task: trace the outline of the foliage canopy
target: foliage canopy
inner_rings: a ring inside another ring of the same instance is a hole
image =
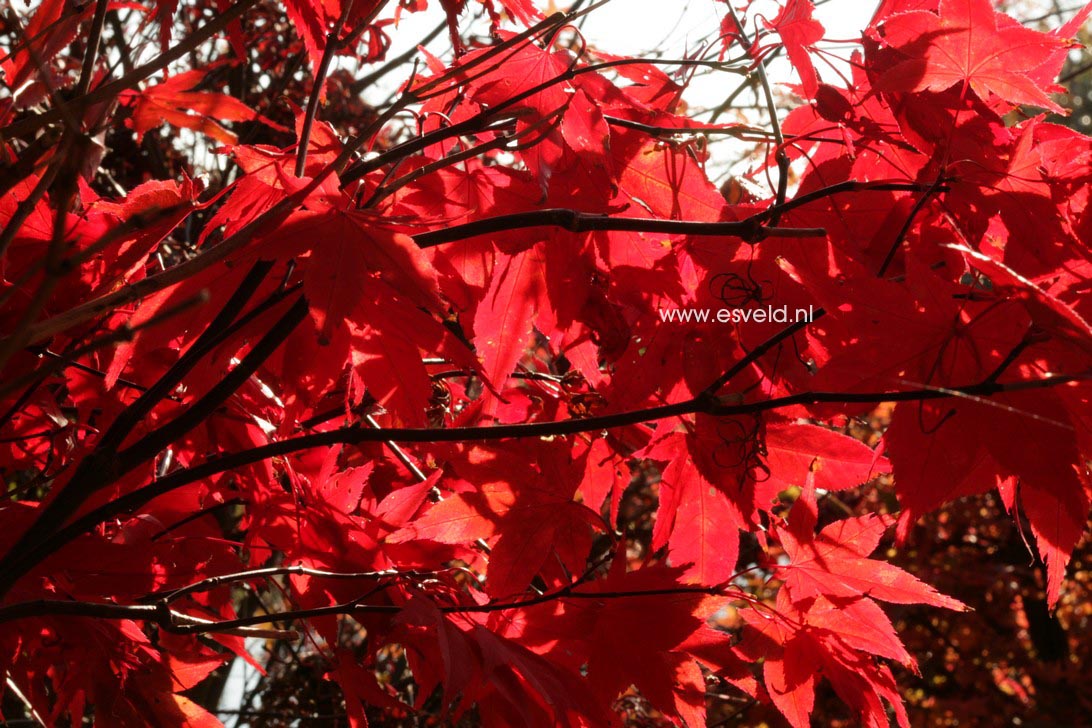
[[[808,726],[827,685],[864,726],[910,725],[895,671],[918,670],[887,614],[905,604],[962,612],[965,604],[897,565],[880,543],[921,544],[936,536],[921,518],[956,499],[992,492],[1044,569],[1045,607],[1057,606],[1090,509],[1091,404],[1092,139],[1045,116],[1061,109],[1056,80],[1092,5],[1048,32],[1020,24],[985,0],[884,0],[841,64],[831,64],[811,0],[786,0],[776,15],[723,4],[724,22],[702,54],[680,59],[619,57],[585,43],[578,26],[594,4],[545,15],[531,0],[440,0],[453,54],[388,57],[398,15],[425,10],[425,0],[255,0],[130,3],[45,1],[4,18],[0,263],[0,462],[7,490],[0,508],[0,664],[28,716],[48,725],[221,725],[199,685],[262,642],[300,657],[341,692],[349,725],[395,724],[416,711],[489,725],[598,725],[648,719],[704,726],[708,693],[727,690],[742,705],[771,704],[794,727]],[[689,77],[706,71],[738,79],[770,113],[766,126],[705,119],[682,101]],[[719,187],[709,180],[710,138],[747,145],[753,169]],[[664,319],[664,311],[762,310],[772,305],[815,312],[811,321]],[[799,81],[788,113],[766,76],[766,61],[784,53]],[[838,493],[893,484],[895,497],[837,514]],[[364,104],[359,94],[395,74],[400,85],[384,104]],[[493,25],[487,37],[465,32],[473,12]]]

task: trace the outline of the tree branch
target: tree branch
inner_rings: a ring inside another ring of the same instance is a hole
[[[413,236],[420,247],[427,248],[480,235],[542,226],[557,227],[573,232],[609,231],[649,232],[671,234],[733,236],[751,241],[767,237],[823,237],[827,233],[821,228],[763,228],[761,218],[755,216],[739,221],[709,222],[644,218],[625,218],[558,208],[522,212],[486,218]]]
[[[148,434],[118,454],[118,464],[121,472],[126,473],[155,456],[171,443],[184,435],[202,422],[217,409],[245,383],[308,315],[307,300],[300,296],[230,372],[201,398],[189,406],[180,416]]]
[[[401,571],[393,570],[358,572],[336,572],[311,568],[300,565],[291,565],[253,569],[211,577],[198,581],[181,588],[150,593],[146,599],[150,601],[160,601],[170,603],[190,594],[205,592],[226,584],[281,575],[296,575],[341,580],[396,578],[414,578],[433,575],[438,572]]]
[[[151,622],[169,632],[183,634],[213,632],[268,639],[294,638],[298,634],[292,630],[251,628],[251,624],[260,624],[273,621],[276,617],[267,616],[261,621],[250,620],[250,624],[241,624],[244,620],[217,622],[180,613],[158,605],[124,605],[75,601],[53,600],[34,600],[0,608],[0,623],[50,616],[65,616],[120,620],[133,620]]]
[[[54,499],[47,504],[31,526],[0,560],[0,595],[5,594],[19,577],[37,561],[24,555],[37,553],[41,543],[51,540],[55,532],[79,507],[89,496],[154,457],[163,449],[203,421],[242,385],[273,352],[307,315],[307,302],[301,296],[281,317],[273,327],[219,383],[175,419],[146,435],[118,454],[113,448],[117,435],[112,435],[107,447],[99,447],[81,461],[71,479]]]
[[[352,10],[355,0],[345,0],[340,16],[333,29],[328,33],[327,40],[314,80],[312,89],[305,112],[304,120],[297,146],[297,155],[294,172],[297,177],[303,176],[305,168],[309,141],[329,67],[340,45],[340,34]],[[377,3],[364,23],[369,23],[386,4],[385,0]]]
[[[39,600],[19,603],[0,608],[0,624],[16,620],[49,616],[69,616],[148,621],[170,632],[180,634],[230,633],[260,636],[252,627],[277,622],[287,622],[318,617],[360,614],[398,614],[405,607],[395,604],[367,604],[359,600],[317,608],[290,610],[276,614],[262,614],[216,622],[180,613],[171,609],[163,602],[153,605],[129,605],[57,600]],[[560,599],[573,599],[601,601],[659,596],[702,595],[718,596],[736,592],[723,585],[709,586],[684,586],[644,590],[597,591],[576,591],[583,582],[576,582],[560,589],[520,600],[466,605],[437,605],[438,611],[445,614],[488,613],[521,609]],[[268,634],[276,632],[277,636],[295,636],[295,632],[288,630],[261,630]]]
[[[788,182],[789,160],[784,148],[785,144],[770,83],[766,73],[764,60],[755,57],[756,68],[767,106],[776,148],[775,155],[779,173],[774,206],[780,206],[785,202]],[[737,39],[749,56],[753,56],[753,45],[741,20],[735,10],[731,0],[724,0],[737,31]],[[781,212],[775,212],[770,219],[771,225],[776,226]]]
[[[882,277],[885,273],[894,259],[895,255],[907,237],[917,217],[933,196],[947,189],[942,185],[943,177],[938,177],[922,194],[914,204],[903,225],[894,240],[878,270],[877,276]]]
[[[201,334],[161,377],[119,415],[103,435],[97,447],[101,449],[113,450],[118,448],[129,434],[150,411],[169,394],[212,348],[221,334],[240,314],[247,303],[273,267],[273,263],[268,261],[257,261],[223,307]]]
[[[1091,370],[1071,375],[1055,375],[1036,380],[1006,383],[988,382],[949,388],[922,388],[902,391],[858,393],[811,391],[750,403],[725,403],[715,397],[701,396],[679,403],[596,417],[524,424],[440,429],[428,428],[397,428],[367,429],[355,426],[301,436],[217,457],[195,466],[179,470],[97,508],[58,530],[11,568],[17,577],[69,542],[88,532],[100,523],[136,509],[159,496],[211,476],[273,458],[309,449],[337,444],[357,444],[368,442],[428,443],[486,441],[557,436],[591,432],[699,413],[725,417],[756,414],[794,406],[822,403],[863,404],[988,396],[1003,392],[1043,389],[1092,379]]]
[[[91,26],[87,38],[87,45],[76,92],[77,97],[82,97],[88,92],[94,73],[94,66],[98,53],[102,33],[109,4],[108,0],[97,0]]]

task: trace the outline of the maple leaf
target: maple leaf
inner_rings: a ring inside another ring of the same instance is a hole
[[[812,0],[788,0],[781,8],[774,20],[766,22],[767,27],[776,30],[782,41],[789,59],[799,75],[804,93],[808,97],[815,97],[819,87],[819,80],[809,52],[824,36],[825,30],[821,23],[812,18],[814,7]]]
[[[821,679],[826,679],[842,700],[857,712],[863,724],[880,728],[890,725],[884,701],[892,706],[899,727],[908,728],[909,721],[888,667],[877,663],[861,651],[905,657],[905,652],[883,614],[868,600],[841,601],[836,609],[830,610],[832,603],[822,597],[794,605],[787,592],[778,593],[777,610],[747,609],[740,613],[748,628],[738,649],[745,659],[764,658],[763,675],[772,701],[794,728],[810,726],[815,704],[815,691]],[[878,618],[879,624],[869,622]]]
[[[616,558],[607,577],[580,588],[581,593],[588,595],[603,594],[603,599],[595,608],[591,634],[595,635],[587,663],[588,677],[593,689],[601,700],[610,703],[633,683],[659,709],[682,717],[690,724],[700,725],[704,719],[704,700],[700,677],[693,659],[687,652],[688,642],[696,633],[711,629],[704,622],[723,600],[698,593],[680,593],[665,599],[648,596],[635,596],[625,599],[609,599],[609,593],[616,591],[637,592],[671,588],[680,585],[681,570],[658,567],[648,567],[629,572],[625,571],[624,559]],[[643,635],[640,642],[633,640],[634,633]]]
[[[486,10],[495,28],[500,22],[500,11],[496,8],[497,4],[514,19],[521,23],[528,24],[542,17],[541,13],[535,6],[532,0],[479,0]],[[452,37],[453,45],[457,48],[461,48],[462,44],[458,34],[457,17],[466,7],[467,0],[440,0],[441,6],[447,15],[449,29]]]
[[[985,254],[962,246],[951,246],[952,249],[962,253],[974,268],[989,276],[999,290],[1003,290],[1012,299],[1019,301],[1035,324],[1059,339],[1067,342],[1073,347],[1087,351],[1092,347],[1092,326],[1080,312],[1048,292],[1031,280]]]
[[[683,151],[657,144],[637,134],[612,131],[610,150],[618,171],[618,202],[630,204],[622,213],[636,217],[650,214],[663,219],[680,219],[714,221],[726,219],[727,204],[696,161]],[[625,235],[612,234],[611,238],[621,250],[612,250],[612,255],[625,255],[628,259],[617,259],[617,265],[642,263],[648,265],[668,252],[659,236],[640,233]],[[647,239],[648,245],[634,246]]]
[[[585,455],[586,461],[586,470],[579,489],[585,503],[594,510],[598,510],[605,500],[609,497],[609,524],[617,524],[618,512],[623,491],[628,483],[628,469],[623,461],[614,452],[606,439],[597,439],[592,442]]]
[[[912,260],[905,285],[872,277],[865,278],[851,291],[842,286],[843,265],[858,266],[831,250],[830,260],[823,262],[821,275],[816,264],[808,274],[785,259],[779,261],[780,267],[807,287],[830,313],[831,319],[823,324],[818,339],[840,342],[834,347],[823,347],[832,352],[819,370],[821,386],[883,390],[899,386],[947,386],[976,381],[990,374],[1026,333],[1027,321],[1016,301],[969,302],[964,300],[965,287],[940,280],[920,263]],[[855,364],[864,359],[874,363],[864,372]],[[850,332],[871,329],[869,336],[859,338]]]
[[[815,699],[815,689],[818,682],[815,666],[821,659],[821,649],[806,634],[795,635],[793,630],[779,623],[776,617],[768,619],[760,617],[750,611],[743,612],[745,621],[764,636],[772,638],[775,648],[766,654],[763,669],[764,682],[774,704],[794,728],[810,726]]]
[[[770,471],[770,481],[763,485],[763,492],[771,492],[774,488],[783,489],[792,484],[803,485],[809,473],[814,474],[815,487],[827,490],[838,490],[858,485],[891,470],[887,460],[860,441],[833,431],[810,424],[778,423],[766,427],[766,463]]]
[[[315,76],[331,36],[336,41],[343,35],[344,29],[336,26],[344,11],[348,11],[348,17],[344,18],[345,24],[351,28],[366,18],[371,18],[376,8],[382,6],[383,0],[285,0],[284,5],[288,17],[292,22],[292,26],[303,42]],[[347,2],[352,7],[346,8]],[[369,57],[373,53],[369,49]]]
[[[146,217],[155,220],[128,235],[119,236],[112,268],[123,278],[131,280],[141,274],[140,268],[149,251],[157,245],[189,215],[208,206],[214,200],[198,201],[203,185],[183,174],[181,182],[150,180],[132,189],[122,201],[99,199],[89,205],[89,212],[111,216],[119,226],[134,218]],[[116,280],[105,274],[98,285],[105,288],[116,284]]]
[[[361,667],[351,653],[347,650],[339,654],[334,673],[335,678],[345,695],[347,717],[351,728],[367,728],[369,724],[364,706],[377,705],[400,709],[408,708],[379,687],[375,675]]]
[[[545,294],[541,269],[540,250],[536,248],[511,256],[499,254],[490,285],[474,316],[474,339],[480,352],[483,371],[493,385],[500,388],[516,366],[530,342],[535,318]],[[490,399],[490,405],[495,411],[496,403]]]
[[[496,454],[468,472],[476,473],[475,486],[462,483],[459,492],[433,505],[420,517],[387,538],[393,543],[424,539],[451,544],[469,543],[479,539],[495,540],[489,562],[487,588],[491,595],[504,596],[521,592],[542,568],[556,558],[571,572],[581,571],[594,531],[602,528],[602,522],[597,513],[572,500],[581,475],[574,466],[550,462],[558,456],[545,449],[539,452],[544,473],[526,472],[524,462],[511,455]],[[518,462],[524,466],[524,476],[516,483],[509,477]]]
[[[431,656],[435,651],[435,640],[429,640],[428,631],[437,630],[441,647],[436,660],[410,658],[416,672],[420,671],[422,684],[431,688],[439,678],[449,699],[462,698],[458,712],[466,711],[474,701],[488,714],[502,716],[507,723],[531,726],[581,725],[585,716],[596,716],[599,712],[589,698],[587,689],[575,673],[558,666],[516,642],[468,619],[449,618],[424,598],[412,600],[399,616],[400,639],[409,646],[412,653]]]
[[[989,0],[941,0],[938,13],[915,11],[892,15],[880,25],[883,41],[912,57],[890,68],[876,86],[882,91],[943,91],[959,84],[964,92],[969,88],[985,101],[994,96],[1010,104],[1029,104],[1059,112],[1063,111],[1029,75],[1043,64],[1044,59],[1067,45],[1062,39],[1022,27],[1003,14],[997,13]]]
[[[851,648],[893,660],[916,670],[916,662],[900,641],[890,620],[876,602],[866,597],[855,599],[834,599],[818,596],[801,610],[808,624],[828,631]]]
[[[284,127],[268,119],[232,96],[217,92],[192,90],[200,84],[207,75],[205,71],[196,70],[176,74],[135,96],[130,122],[139,140],[149,130],[158,128],[164,123],[202,133],[222,143],[231,145],[237,143],[237,136],[223,127],[219,121],[252,122],[259,121],[276,130],[287,131]]]
[[[885,438],[887,451],[894,465],[902,512],[899,522],[899,538],[906,538],[910,526],[923,514],[937,507],[942,503],[963,496],[984,492],[994,486],[994,464],[982,444],[974,426],[966,422],[975,416],[974,408],[939,406],[935,403],[922,403],[911,407],[899,407]]]
[[[672,564],[685,567],[688,582],[713,585],[727,581],[735,571],[739,552],[739,538],[736,528],[744,520],[739,506],[732,502],[724,485],[708,478],[694,461],[690,449],[702,447],[702,443],[695,443],[691,437],[675,434],[655,446],[647,455],[654,460],[670,460],[663,471],[660,488],[660,504],[653,534],[652,549],[669,546]],[[727,469],[724,475],[731,477],[733,472]]]
[[[1015,510],[1017,504],[1015,483],[1019,483],[1019,497],[1036,538],[1037,547],[1047,567],[1047,592],[1050,605],[1057,603],[1069,556],[1085,529],[1090,504],[1089,487],[1079,467],[1075,443],[1071,438],[1059,437],[1052,431],[1063,432],[1072,428],[1069,402],[1056,396],[1015,393],[1000,397],[994,406],[972,401],[944,408],[923,404],[909,409],[900,405],[888,436],[899,497],[906,510],[900,521],[900,535],[905,538],[912,523],[923,513],[950,499],[998,487],[1009,510]],[[1043,429],[1027,430],[1027,417],[1039,418]],[[936,427],[937,433],[925,434],[922,427]]]
[[[941,594],[912,575],[888,563],[867,558],[891,523],[891,519],[871,514],[835,522],[825,527],[817,534],[812,533],[816,520],[814,484],[810,484],[794,506],[788,526],[777,530],[791,564],[779,568],[794,601],[822,596],[835,599],[867,596],[884,601],[902,604],[925,604],[962,611],[967,608],[961,602]]]

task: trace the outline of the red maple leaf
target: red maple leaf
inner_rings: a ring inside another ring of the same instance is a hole
[[[804,93],[809,98],[815,97],[819,87],[819,79],[810,55],[816,43],[824,38],[825,30],[821,23],[813,18],[814,5],[812,0],[788,0],[774,19],[768,22],[768,27],[776,30],[782,41],[789,59],[799,75]]]
[[[917,11],[891,15],[880,27],[883,41],[910,57],[888,70],[878,83],[878,89],[886,91],[943,91],[958,85],[964,93],[970,89],[986,102],[993,96],[1010,104],[1029,104],[1059,112],[1063,110],[1029,76],[1043,65],[1045,58],[1068,45],[1065,40],[1020,26],[1009,17],[995,11],[990,0],[941,0],[938,13]]]
[[[959,610],[967,608],[961,602],[938,593],[935,589],[894,565],[867,558],[877,547],[880,539],[891,523],[891,519],[873,515],[847,519],[830,524],[816,534],[812,533],[816,520],[814,488],[812,484],[794,506],[788,526],[778,529],[778,534],[791,563],[779,569],[794,601],[823,596],[829,598],[852,598],[865,596],[901,605],[919,603]]]

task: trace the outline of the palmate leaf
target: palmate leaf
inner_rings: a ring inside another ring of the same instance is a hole
[[[884,41],[912,57],[889,69],[878,84],[881,90],[943,91],[954,86],[972,90],[985,101],[992,95],[1011,104],[1030,104],[1058,112],[1063,111],[1030,76],[1044,63],[1044,59],[1066,47],[1067,40],[1025,28],[995,10],[989,0],[941,0],[937,13],[918,11],[890,16],[881,27]]]
[[[962,611],[966,606],[957,600],[938,594],[935,589],[894,565],[867,558],[876,548],[882,535],[890,525],[890,520],[874,515],[842,520],[828,525],[817,534],[811,534],[816,520],[813,484],[795,505],[788,527],[779,530],[779,535],[791,563],[783,569],[785,582],[795,602],[821,596],[829,598],[854,598],[866,596],[887,602],[901,604],[924,604]]]

